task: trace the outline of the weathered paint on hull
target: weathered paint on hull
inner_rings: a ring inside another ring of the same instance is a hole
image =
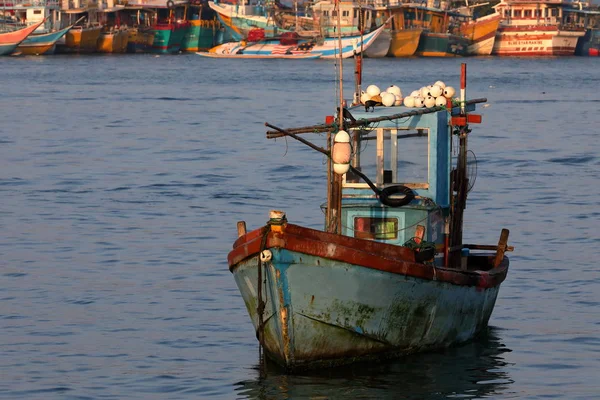
[[[152,47],[152,52],[165,54],[176,53],[180,51],[183,38],[188,28],[189,24],[185,23],[186,24],[176,24],[158,25],[154,27],[154,39]]]
[[[91,53],[96,52],[97,47],[97,43],[102,27],[98,26],[88,27],[77,27],[77,26],[70,29],[65,36],[65,46],[57,46],[57,52],[73,53]]]
[[[421,36],[417,50],[416,55],[423,57],[447,57],[466,56],[469,43],[469,40],[463,37],[450,34],[439,33],[423,32]]]
[[[419,44],[422,28],[414,28],[410,29],[405,29],[392,32],[392,38],[388,55],[394,57],[407,57],[414,56]]]
[[[492,54],[500,56],[570,56],[574,55],[578,38],[584,35],[584,31],[575,30],[571,31],[561,30],[554,26],[541,26],[529,28],[525,27],[521,28],[517,27],[499,27]]]
[[[470,340],[486,327],[494,306],[500,285],[483,289],[473,286],[461,286],[366,268],[356,265],[272,247],[273,260],[264,267],[262,295],[266,302],[263,316],[264,326],[263,346],[267,355],[283,366],[291,370],[349,363],[361,360],[393,358],[405,354],[442,348]],[[258,310],[258,261],[256,256],[238,263],[232,271],[255,328],[259,327]]]
[[[118,31],[106,32],[102,32],[99,37],[97,44],[97,51],[103,53],[125,53],[127,49],[128,39],[129,35],[127,30],[116,30]]]

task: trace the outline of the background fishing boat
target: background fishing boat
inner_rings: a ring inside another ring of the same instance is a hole
[[[462,34],[458,28],[458,20],[467,17],[463,14],[433,7],[433,2],[428,2],[428,6],[408,5],[406,14],[413,25],[418,26],[423,28],[417,49],[415,55],[426,57],[447,57],[464,56],[468,55],[468,47],[471,41]]]
[[[102,27],[98,19],[98,7],[97,3],[80,0],[73,0],[69,5],[67,9],[62,10],[63,22],[73,26],[56,45],[56,53],[96,53],[98,40]]]
[[[124,20],[123,10],[124,6],[115,4],[113,0],[107,0],[107,8],[103,8],[98,14],[99,22],[103,27],[97,41],[97,51],[101,53],[125,53],[127,49],[129,37],[128,27]]]
[[[562,0],[503,0],[494,7],[502,16],[492,54],[500,56],[570,56],[574,55],[578,39],[586,34],[580,19],[570,4]]]
[[[250,31],[257,28],[263,29],[267,37],[275,36],[282,32],[289,31],[286,29],[281,29],[274,20],[273,14],[274,2],[268,1],[263,3],[255,2],[232,3],[208,1],[209,7],[214,11],[225,28],[229,37],[234,41],[238,41],[246,39]]]
[[[181,50],[185,52],[192,52],[205,51],[219,44],[218,40],[221,25],[214,11],[203,2],[198,4],[190,4],[188,10],[189,18],[188,16],[189,27],[184,36],[182,41]]]
[[[253,41],[230,42],[215,47],[210,50],[211,53],[227,55],[237,54],[254,55],[295,54],[309,54],[318,55],[322,58],[333,58],[340,57],[340,50],[338,47],[338,38],[333,37],[319,38],[304,38],[292,32],[282,34],[281,37],[271,38],[265,38],[263,33],[258,34],[258,29],[256,34],[250,33],[250,38],[256,36],[257,40]],[[375,41],[377,37],[383,30],[383,25],[365,35],[347,36],[341,37],[341,54],[342,58],[352,57],[356,51],[365,50]]]
[[[3,13],[9,13],[16,22],[24,26],[32,25],[44,20],[44,22],[17,47],[16,52],[26,55],[44,55],[54,53],[57,41],[61,39],[68,31],[71,27],[61,28],[61,24],[60,3],[55,0],[38,0],[32,1],[20,0],[16,0],[11,2],[9,7],[4,1]]]
[[[481,55],[490,55],[492,52],[501,18],[500,14],[494,13],[461,23],[460,30],[463,36],[470,40],[467,49],[467,54],[476,56]]]
[[[0,32],[0,55],[10,55],[16,50],[17,46],[21,43],[32,33],[40,26],[45,22],[42,20],[36,24],[20,28],[10,31]]]

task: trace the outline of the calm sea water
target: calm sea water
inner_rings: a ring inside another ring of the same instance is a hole
[[[439,79],[459,87],[460,62],[468,62],[468,98],[486,97],[489,101],[479,109],[485,119],[471,134],[470,144],[478,158],[478,174],[466,213],[465,241],[495,244],[503,227],[511,229],[511,271],[501,290],[487,335],[472,343],[440,353],[412,356],[379,366],[357,366],[290,377],[260,362],[257,340],[225,258],[236,236],[236,221],[245,220],[251,230],[267,222],[269,209],[286,209],[290,222],[321,228],[323,219],[319,206],[325,199],[323,156],[290,140],[266,140],[264,121],[286,128],[319,123],[335,108],[335,62],[319,60],[210,60],[193,55],[163,56],[1,57],[0,150],[0,398],[29,399],[339,399],[546,398],[600,399],[600,129],[600,58],[512,59],[485,58],[453,59],[365,59],[364,85],[399,85],[406,93]],[[352,63],[345,63],[346,97],[351,97]],[[325,139],[316,135],[312,139],[321,146]]]

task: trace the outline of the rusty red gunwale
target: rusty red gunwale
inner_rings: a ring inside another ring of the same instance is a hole
[[[438,267],[415,262],[413,251],[408,248],[324,232],[291,224],[285,224],[281,232],[273,232],[268,225],[250,232],[240,237],[234,242],[233,249],[228,255],[229,268],[231,273],[239,263],[260,253],[263,236],[267,231],[266,248],[280,248],[330,260],[339,261],[381,271],[423,279],[448,283],[463,286],[474,286],[481,289],[493,288],[500,285],[506,278],[508,267],[508,260],[506,256],[499,266],[488,271],[478,270],[461,270]]]

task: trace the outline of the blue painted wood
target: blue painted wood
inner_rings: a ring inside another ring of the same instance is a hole
[[[362,359],[387,358],[418,351],[432,350],[467,341],[487,326],[498,292],[498,287],[485,289],[426,280],[364,268],[359,266],[274,248],[272,261],[263,267],[266,278],[263,290],[266,306],[263,318],[266,322],[263,345],[268,355],[289,368],[309,367],[325,363],[340,364]],[[257,257],[252,257],[239,264],[233,273],[256,330],[258,326],[257,302],[258,264]]]

